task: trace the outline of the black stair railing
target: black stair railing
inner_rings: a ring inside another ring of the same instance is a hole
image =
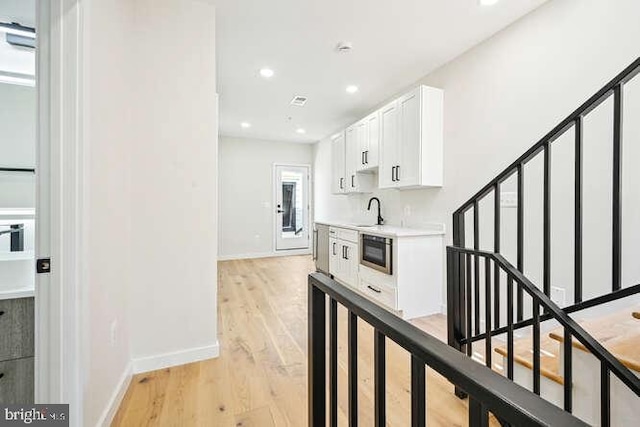
[[[492,368],[493,337],[506,334],[507,356],[506,377],[512,381],[514,377],[514,334],[517,329],[532,326],[532,391],[539,395],[541,391],[541,365],[540,360],[541,322],[552,319],[558,322],[563,329],[563,341],[564,411],[573,412],[572,344],[574,337],[600,361],[601,377],[600,396],[601,426],[611,426],[610,395],[610,374],[614,375],[636,395],[640,397],[640,380],[615,357],[568,315],[567,311],[573,311],[595,305],[605,299],[591,300],[572,307],[568,310],[560,308],[546,295],[500,254],[464,248],[447,247],[448,279],[448,315],[451,320],[449,330],[449,345],[472,357],[474,342],[484,341],[484,360],[487,367]],[[492,278],[506,275],[506,312],[506,319],[500,319],[500,311],[491,296],[501,294],[502,288]],[[530,314],[515,321],[517,290],[527,295],[531,299]],[[640,292],[640,284],[614,293],[616,299]],[[474,281],[472,271],[484,263],[484,277]],[[484,302],[484,311],[480,306],[480,301]],[[463,274],[456,274],[456,269],[460,269]],[[486,327],[480,326],[482,319]],[[608,296],[607,301],[614,300]]]
[[[425,392],[426,378],[425,370],[427,366],[435,370],[469,395],[469,423],[470,427],[487,426],[489,422],[489,413],[493,413],[502,423],[517,426],[587,426],[584,422],[500,375],[479,365],[439,340],[389,312],[371,301],[322,274],[314,273],[309,276],[308,347],[309,425],[313,427],[338,426],[338,304],[348,309],[347,339],[348,351],[348,418],[350,426],[358,426],[358,375],[357,358],[358,350],[357,321],[363,321],[374,327],[374,417],[376,427],[386,426],[386,378],[385,344],[388,339],[393,341],[411,354],[411,425],[415,427],[425,426],[427,417]],[[327,350],[327,322],[329,327],[329,345]],[[327,352],[330,365],[327,372]],[[327,407],[327,389],[329,401]]]
[[[470,355],[472,342],[485,339],[486,362],[490,365],[491,353],[491,336],[507,333],[507,351],[510,361],[507,368],[509,378],[513,378],[513,331],[526,326],[533,326],[534,377],[533,390],[540,393],[540,322],[552,318],[560,322],[565,330],[564,349],[564,368],[571,368],[571,344],[574,337],[589,349],[601,362],[601,415],[603,427],[610,424],[610,373],[614,374],[631,390],[638,395],[638,379],[588,334],[577,328],[566,314],[638,293],[640,286],[623,288],[621,279],[622,255],[622,163],[623,107],[625,85],[640,73],[640,57],[499,174],[453,213],[453,246],[447,250],[449,343],[457,349]],[[583,178],[585,174],[583,162],[583,125],[585,117],[605,101],[613,98],[613,112],[611,198],[611,290],[600,297],[585,301],[583,295]],[[574,132],[573,150],[574,154],[574,201],[573,212],[574,220],[573,263],[574,283],[573,305],[562,309],[550,300],[552,259],[551,254],[551,146],[572,128]],[[524,244],[525,212],[525,164],[542,155],[542,188],[543,192],[542,215],[542,278],[539,289],[524,276],[525,248]],[[511,177],[515,178],[517,189],[516,240],[515,250],[516,266],[512,266],[501,255],[501,186]],[[483,200],[493,194],[493,252],[480,252],[480,205]],[[565,376],[565,409],[571,413],[571,370],[567,369]],[[507,319],[500,319],[501,296],[506,293]],[[472,212],[471,236],[466,235],[465,216]],[[480,306],[487,307],[484,328],[481,324]],[[532,299],[532,306],[525,307],[525,293]],[[467,247],[468,237],[473,237],[473,249]],[[482,280],[485,284],[483,294],[477,289]],[[460,389],[455,390],[460,397],[464,395]],[[525,314],[526,308],[530,308],[531,316]],[[501,283],[506,274],[507,280]]]

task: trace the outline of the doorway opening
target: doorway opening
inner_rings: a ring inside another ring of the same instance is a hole
[[[310,221],[310,188],[309,183],[310,165],[274,165],[275,219],[275,251],[309,249],[310,245],[309,225]]]

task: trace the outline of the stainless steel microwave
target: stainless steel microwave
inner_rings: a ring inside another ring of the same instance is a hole
[[[366,234],[362,233],[361,238],[360,264],[361,264],[389,275],[393,275],[392,267],[393,249],[393,239],[384,237]]]

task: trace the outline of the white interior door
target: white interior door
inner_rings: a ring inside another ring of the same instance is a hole
[[[308,249],[310,247],[309,228],[309,166],[297,166],[275,165],[275,219],[276,250]]]

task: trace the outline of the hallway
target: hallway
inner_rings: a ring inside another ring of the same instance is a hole
[[[196,426],[307,426],[306,379],[307,289],[305,276],[314,269],[310,256],[296,256],[219,262],[219,321],[221,354],[219,358],[135,376],[112,425],[117,426],[165,425]],[[408,354],[394,344],[389,343],[387,353],[388,425],[405,426],[410,424],[410,367]],[[427,377],[429,426],[467,426],[466,402],[454,398],[451,385],[439,375],[429,371]],[[359,333],[360,425],[373,425],[373,408],[372,329],[361,322]],[[346,364],[346,310],[340,308],[339,353],[340,376],[339,381],[340,425],[347,425]],[[446,326],[443,315],[415,320],[416,325],[442,339],[446,336]]]

